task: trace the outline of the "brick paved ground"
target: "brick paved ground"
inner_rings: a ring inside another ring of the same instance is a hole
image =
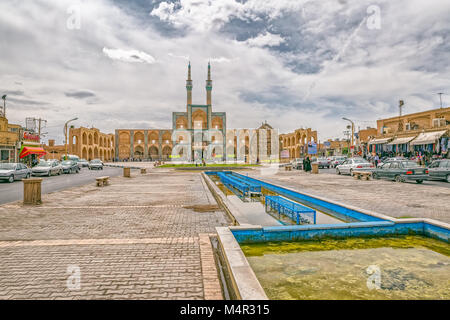
[[[409,217],[430,218],[450,223],[450,188],[433,185],[420,185],[413,183],[397,183],[385,180],[374,180],[366,181],[356,180],[352,177],[348,176],[324,173],[313,175],[298,170],[288,171],[279,171],[273,175],[262,175],[258,169],[248,174],[251,176],[312,194],[328,198],[340,202],[395,217]]]
[[[215,266],[211,247],[207,242],[208,234],[215,233],[215,227],[229,225],[225,214],[219,209],[203,182],[199,173],[181,173],[158,169],[142,176],[135,171],[131,179],[116,177],[111,179],[111,186],[100,188],[95,187],[95,180],[89,185],[43,196],[43,205],[39,207],[24,207],[19,202],[0,206],[0,299],[188,299],[221,298],[220,285],[214,272]],[[80,283],[76,279],[77,269],[80,273]]]

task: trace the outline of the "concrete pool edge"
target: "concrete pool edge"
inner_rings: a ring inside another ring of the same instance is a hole
[[[289,241],[312,240],[329,237],[336,237],[340,238],[364,236],[391,236],[415,234],[437,239],[448,243],[450,234],[450,224],[427,218],[420,218],[398,219],[367,210],[343,204],[320,197],[320,201],[327,201],[362,214],[369,215],[377,218],[377,220],[340,224],[304,225],[261,227],[263,226],[245,224],[234,226],[216,228],[220,245],[226,266],[233,282],[232,286],[238,298],[243,300],[268,299],[266,294],[238,243],[247,242]],[[235,206],[231,204],[212,181],[206,173],[202,173],[210,188],[223,202],[224,206],[232,205],[227,208],[232,216],[239,215]],[[296,190],[285,188],[293,192],[303,194]],[[306,196],[317,198],[311,194]]]
[[[314,240],[333,237],[346,238],[366,236],[367,237],[375,236],[380,237],[406,235],[420,235],[441,240],[448,243],[450,234],[450,225],[429,219],[407,219],[410,221],[401,221],[395,222],[387,221],[351,223],[347,224],[271,227],[249,226],[216,227],[218,238],[226,266],[233,282],[233,289],[240,300],[269,299],[261,285],[241,248],[239,243],[253,243],[257,242]]]
[[[216,229],[221,250],[225,259],[225,263],[231,277],[233,289],[239,300],[269,300],[264,290],[250,265],[234,235],[231,231],[230,227],[216,227]]]
[[[318,240],[322,238],[372,237],[393,236],[415,234],[437,239],[441,241],[449,243],[450,233],[450,226],[444,223],[440,223],[436,221],[426,221],[429,219],[412,219],[409,221],[401,221],[393,222],[389,221],[371,222],[364,222],[343,224],[317,225],[293,226],[271,227],[250,226],[248,227],[228,227],[235,237],[238,243],[247,243],[264,242]]]
[[[372,221],[381,221],[385,220],[394,221],[398,219],[380,213],[343,203],[323,197],[315,195],[288,187],[281,186],[275,183],[270,182],[259,178],[258,179],[248,176],[242,175],[241,173],[230,171],[235,174],[251,180],[258,181],[270,188],[277,190],[277,192],[284,191],[291,193],[297,194],[304,197],[304,199],[314,204],[328,208],[332,210],[338,212],[341,210],[335,210],[340,208],[344,209],[344,212],[340,212],[341,214],[351,216],[351,212],[352,213],[357,215],[356,219],[360,221],[365,221],[360,218],[368,218]],[[281,193],[282,195],[290,198],[289,195]],[[317,202],[313,201],[310,200],[317,200]]]

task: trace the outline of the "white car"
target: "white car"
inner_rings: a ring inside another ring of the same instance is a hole
[[[40,161],[39,164],[32,168],[32,175],[35,176],[43,176],[60,175],[63,173],[63,169],[59,161],[55,160],[53,161]]]
[[[103,170],[103,163],[102,161],[98,159],[94,159],[89,162],[89,167],[88,165],[89,170]]]
[[[0,180],[6,180],[10,183],[14,182],[16,180],[26,179],[30,177],[31,173],[31,170],[25,165],[21,163],[0,163]]]
[[[361,170],[368,169],[372,170],[374,169],[374,165],[366,161],[365,159],[361,158],[350,158],[346,160],[340,165],[336,166],[336,173],[340,175],[341,174],[349,174],[353,177],[353,171],[357,170]]]

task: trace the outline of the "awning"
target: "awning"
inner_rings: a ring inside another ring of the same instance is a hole
[[[411,145],[420,145],[433,144],[448,131],[446,130],[442,131],[440,131],[423,133],[419,134],[419,135],[415,140],[411,142]]]
[[[46,152],[43,148],[31,147],[23,147],[19,155],[20,159],[22,159],[27,156],[33,154],[38,155],[39,157],[39,158],[45,155],[46,153]]]
[[[395,145],[406,144],[412,141],[416,136],[411,136],[413,137],[400,137],[396,138],[392,141],[387,144],[388,145]]]
[[[390,140],[393,138],[383,138],[381,139],[374,139],[368,142],[369,145],[378,144],[385,144]]]

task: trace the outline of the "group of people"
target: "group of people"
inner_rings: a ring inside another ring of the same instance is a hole
[[[375,165],[377,165],[385,159],[387,158],[398,157],[404,158],[409,160],[416,161],[419,165],[426,166],[430,165],[434,160],[440,159],[444,156],[434,153],[428,152],[422,152],[416,151],[414,152],[397,153],[391,152],[383,152],[379,154],[377,153],[364,155],[364,158]]]

